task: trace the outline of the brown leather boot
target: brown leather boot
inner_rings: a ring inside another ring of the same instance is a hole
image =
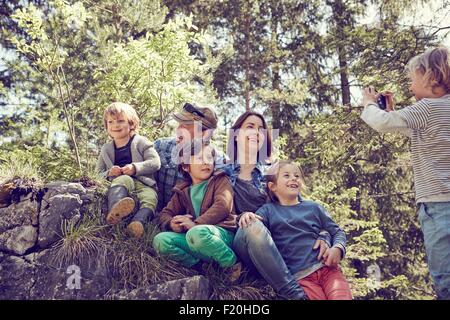
[[[154,214],[153,210],[149,208],[140,208],[136,213],[133,218],[131,223],[128,225],[127,229],[130,235],[136,238],[141,238],[144,232],[144,225],[145,225],[150,221]]]
[[[143,224],[139,221],[133,221],[127,226],[127,230],[130,235],[135,238],[141,238],[144,232],[144,228]]]

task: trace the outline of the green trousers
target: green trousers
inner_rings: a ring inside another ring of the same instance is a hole
[[[139,200],[140,205],[139,209],[144,208],[150,208],[154,213],[158,201],[158,197],[157,193],[153,188],[148,186],[144,184],[138,180],[127,175],[122,175],[115,178],[111,183],[111,187],[119,185],[126,187],[130,195],[134,193]]]
[[[161,255],[167,257],[180,263],[186,267],[190,267],[197,263],[201,260],[205,261],[209,261],[213,260],[219,263],[220,267],[229,267],[236,263],[236,256],[231,248],[234,237],[234,233],[218,226],[210,225],[198,225],[190,229],[187,233],[166,232],[162,232],[156,235],[153,241],[153,248]]]

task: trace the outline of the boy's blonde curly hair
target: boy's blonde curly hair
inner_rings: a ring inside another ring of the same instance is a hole
[[[430,48],[423,53],[412,58],[408,63],[407,68],[412,77],[418,70],[423,75],[425,80],[432,89],[433,90],[439,87],[445,88],[446,92],[450,92],[450,52],[448,48],[444,47],[438,47],[434,48]]]
[[[140,121],[138,116],[134,108],[130,105],[125,103],[119,102],[113,102],[106,108],[103,115],[104,125],[107,130],[107,117],[112,116],[114,117],[119,115],[123,115],[126,119],[131,127],[133,131],[137,133],[140,125]]]

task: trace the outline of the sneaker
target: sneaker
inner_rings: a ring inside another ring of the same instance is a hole
[[[133,221],[127,226],[127,230],[130,235],[137,239],[141,238],[144,232],[144,227],[142,223],[138,221]]]

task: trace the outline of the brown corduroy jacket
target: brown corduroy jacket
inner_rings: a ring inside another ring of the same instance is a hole
[[[236,231],[236,216],[233,204],[233,189],[228,177],[223,171],[216,171],[208,182],[204,198],[202,202],[199,217],[194,220],[194,223],[198,225],[206,224],[219,226],[231,231]],[[177,215],[189,215],[196,216],[191,200],[189,189],[192,183],[186,182],[182,182],[173,188],[174,194],[165,208],[161,211],[159,219],[159,225],[162,230],[171,230],[170,226],[170,222],[173,217]]]

